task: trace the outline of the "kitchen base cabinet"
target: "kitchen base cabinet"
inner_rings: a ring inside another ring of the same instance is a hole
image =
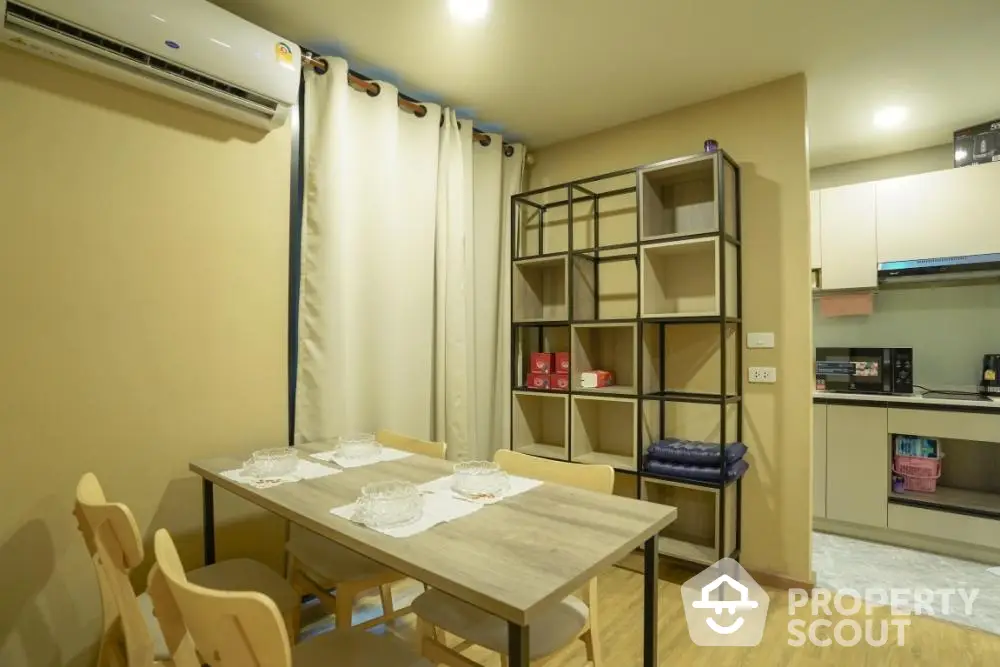
[[[813,405],[813,516],[817,518],[825,518],[827,514],[826,504],[827,460],[827,405]]]
[[[826,424],[826,518],[833,520],[881,528],[887,527],[889,451],[887,429],[887,412],[885,408],[832,405],[827,405]]]

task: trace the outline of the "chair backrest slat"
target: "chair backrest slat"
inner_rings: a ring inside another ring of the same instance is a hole
[[[399,434],[386,429],[381,429],[376,434],[376,440],[385,446],[421,455],[442,459],[446,458],[447,447],[446,443],[426,441]]]
[[[158,570],[166,584],[171,600],[167,605],[173,604],[202,660],[212,667],[291,667],[291,660],[288,635],[276,605],[269,597],[257,592],[234,592],[213,590],[198,586],[188,581],[173,541],[165,529],[160,529],[155,533],[154,544]],[[170,638],[177,644],[179,632],[173,625]]]
[[[604,465],[590,465],[550,460],[532,456],[504,449],[495,453],[494,460],[502,469],[511,474],[608,494],[612,493],[614,488],[614,468]]]
[[[147,667],[155,664],[152,640],[129,576],[132,569],[143,562],[143,549],[137,524],[129,508],[122,504],[108,502],[97,478],[91,473],[85,473],[78,484],[74,512],[96,570],[104,614],[104,635],[101,643],[108,651],[123,655],[130,667]]]

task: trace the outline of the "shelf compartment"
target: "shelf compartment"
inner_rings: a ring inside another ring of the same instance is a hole
[[[701,400],[718,403],[722,393],[735,398],[739,390],[739,370],[737,365],[740,344],[738,327],[727,325],[725,341],[720,340],[720,323],[675,326],[643,321],[641,358],[643,369],[643,394],[653,399],[661,389],[667,393],[665,399],[694,402]],[[726,387],[721,387],[722,353],[724,348],[726,356]]]
[[[513,264],[513,321],[520,323],[540,322],[558,320],[568,320],[568,257],[564,255],[519,260]]]
[[[573,325],[572,332],[571,372],[573,392],[599,395],[614,394],[634,396],[636,392],[637,366],[636,337],[636,324],[592,325]],[[614,375],[615,385],[594,389],[585,389],[581,387],[581,373],[594,370],[610,370]]]
[[[716,236],[644,245],[640,257],[640,310],[642,318],[664,318],[737,316],[737,272],[738,252],[735,245],[722,241],[726,254],[727,268],[725,286],[720,282],[719,267],[720,239]],[[722,289],[726,289],[726,313],[721,313]]]
[[[514,331],[512,340],[515,368],[514,389],[536,393],[566,393],[566,390],[550,390],[532,389],[527,386],[527,374],[530,368],[530,358],[532,353],[543,352],[550,353],[570,351],[570,327],[566,325],[547,325],[520,326]]]
[[[527,392],[513,391],[513,404],[512,449],[518,452],[535,456],[560,460],[567,460],[567,433],[569,397],[564,394],[547,394],[539,392]]]
[[[565,201],[570,189],[564,186],[544,190],[530,195],[519,195],[512,198],[512,205],[515,211],[515,228],[514,259],[558,252],[569,251]]]
[[[606,464],[621,470],[636,471],[637,465],[635,450],[635,440],[638,405],[636,399],[602,396],[576,395],[572,396],[571,458],[574,462]]]
[[[680,483],[642,476],[640,483],[641,496],[643,500],[678,508],[677,519],[660,533],[659,553],[682,560],[702,564],[712,564],[721,558],[718,525],[722,500],[722,495],[718,489],[685,483]],[[725,543],[721,554],[731,554],[736,548],[736,519],[737,495],[735,487],[727,487],[725,498]]]
[[[638,312],[638,271],[635,247],[630,248],[620,248],[616,250],[602,251],[598,259],[586,254],[573,254],[573,320],[636,319]]]
[[[898,493],[890,491],[888,498],[891,503],[1000,520],[1000,443],[950,438],[937,438],[941,451],[944,455],[936,490],[932,493],[909,491]],[[976,417],[980,415],[965,415],[943,412],[934,414]],[[990,415],[983,415],[990,419],[997,419]]]
[[[641,414],[642,424],[641,454],[644,455],[650,444],[665,438],[675,438],[699,442],[719,443],[722,428],[721,409],[718,404],[643,400]],[[731,403],[725,407],[726,423],[726,437],[727,445],[736,441],[740,410],[740,403]],[[643,471],[643,475],[650,474]]]
[[[639,184],[642,216],[641,238],[645,240],[674,238],[678,236],[718,231],[717,178],[719,157],[714,154],[652,165],[640,171]]]
[[[636,171],[625,173],[574,186],[573,227],[573,250],[610,246],[636,242],[638,208],[637,204]]]
[[[996,519],[1000,519],[1000,494],[988,492],[938,486],[934,493],[907,491],[900,493],[890,492],[888,500],[893,503],[957,513]]]

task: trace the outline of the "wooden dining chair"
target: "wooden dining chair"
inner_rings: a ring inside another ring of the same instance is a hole
[[[352,627],[354,601],[365,591],[378,588],[383,614],[356,626],[360,628],[368,628],[381,624],[410,612],[410,607],[395,609],[390,585],[407,577],[293,523],[290,529],[286,550],[288,555],[288,577],[291,584],[303,595],[309,594],[315,596],[327,611],[333,615],[338,629]],[[446,443],[424,441],[381,429],[376,435],[377,441],[388,447],[434,458],[445,459],[447,448]]]
[[[506,621],[432,588],[413,600],[412,608],[418,619],[422,655],[434,662],[455,667],[479,667],[476,663],[445,643],[441,629],[463,640],[463,646],[477,645],[499,653],[503,667],[507,666],[508,630]],[[603,667],[598,631],[597,578],[589,581],[577,596],[569,596],[549,610],[544,611],[531,623],[529,649],[533,666],[541,665],[578,639],[584,643],[587,659],[596,667]],[[494,460],[504,470],[510,474],[607,494],[612,493],[614,485],[614,469],[605,465],[585,465],[548,460],[505,450],[496,451]]]
[[[134,667],[169,666],[170,655],[152,609],[148,594],[136,595],[130,579],[130,572],[144,561],[144,551],[139,530],[133,515],[125,504],[108,502],[96,475],[85,473],[77,485],[74,513],[96,571],[103,612],[103,629],[99,644],[98,667]],[[273,598],[284,615],[291,630],[297,634],[299,621],[300,597],[278,573],[255,561],[247,559],[235,559],[192,571],[189,576],[203,586],[228,590],[253,589]]]
[[[156,563],[150,573],[149,586],[157,616],[162,624],[166,642],[172,652],[174,667],[200,667],[203,663],[214,667],[433,667],[413,650],[389,634],[375,635],[361,630],[326,633],[292,646],[285,625],[273,600],[265,595],[250,591],[221,591],[202,587],[189,580],[184,571],[172,539],[166,530],[160,528],[153,537]]]

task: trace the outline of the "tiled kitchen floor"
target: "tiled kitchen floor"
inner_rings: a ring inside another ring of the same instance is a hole
[[[816,532],[813,533],[813,565],[817,579],[817,586],[833,590],[880,591],[892,589],[971,590],[978,589],[978,596],[972,600],[971,614],[966,613],[965,605],[956,593],[953,597],[948,613],[942,613],[939,595],[935,607],[935,615],[940,618],[1000,635],[1000,576],[989,572],[987,565],[918,551]],[[877,592],[867,596],[873,602],[877,602]]]

